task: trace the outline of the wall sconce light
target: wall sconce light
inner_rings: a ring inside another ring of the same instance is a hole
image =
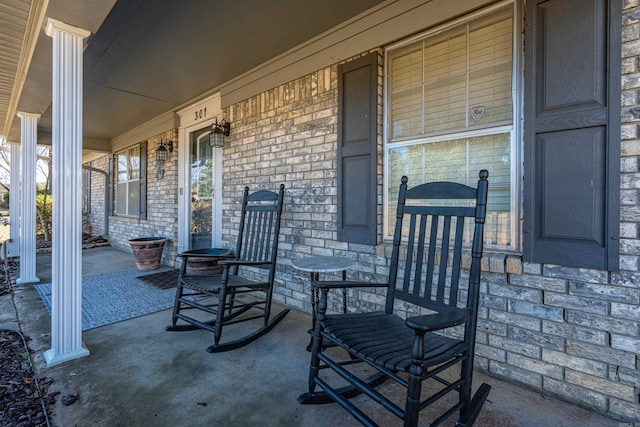
[[[169,140],[165,141],[161,137],[161,141],[158,144],[156,151],[156,162],[164,162],[168,159],[169,155],[173,150],[173,142]]]
[[[209,137],[209,143],[211,147],[216,148],[222,148],[224,144],[224,137],[230,135],[230,123],[225,121],[224,119],[219,123],[216,118],[212,126],[211,134],[210,132]]]
[[[159,180],[163,179],[164,175],[164,164],[168,159],[169,155],[173,150],[173,142],[170,140],[166,140],[166,141],[161,138],[155,153],[156,155],[156,178]]]

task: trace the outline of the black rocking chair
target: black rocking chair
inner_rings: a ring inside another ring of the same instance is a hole
[[[313,339],[309,378],[309,392],[299,396],[298,401],[303,404],[338,403],[365,426],[377,425],[373,419],[348,399],[363,392],[404,422],[405,426],[418,426],[420,411],[453,391],[458,392],[458,398],[440,402],[453,405],[424,415],[423,422],[441,423],[459,410],[458,425],[472,425],[490,392],[490,385],[482,384],[472,398],[472,379],[484,228],[489,172],[481,170],[477,188],[449,182],[433,182],[407,189],[407,178],[403,176],[398,199],[393,247],[388,283],[380,284],[365,282],[319,281],[312,284],[321,291]],[[364,313],[326,314],[328,290],[345,286],[358,288],[371,287],[386,287],[386,311]],[[462,271],[464,224],[466,218],[475,219],[474,229],[466,232],[472,235],[470,268],[467,279]],[[378,385],[391,378],[406,389],[403,405],[380,393]],[[329,368],[349,384],[339,388],[329,384],[327,376],[320,376],[320,371]],[[364,378],[362,363],[374,368],[376,373]],[[339,346],[348,351],[348,356],[332,347]],[[407,315],[393,314],[401,308]],[[408,224],[402,222],[406,216]]]
[[[257,191],[251,194],[246,186],[244,191],[236,249],[234,258],[221,259],[217,262],[222,268],[221,274],[188,274],[187,264],[190,258],[212,256],[220,257],[220,250],[198,250],[185,252],[179,255],[183,261],[179,275],[171,326],[165,328],[170,331],[180,331],[198,329],[205,329],[214,333],[214,344],[207,348],[207,352],[221,352],[241,347],[264,335],[286,316],[289,311],[287,308],[271,318],[271,306],[276,267],[279,233],[285,186],[281,185],[278,193],[266,190]],[[259,326],[244,324],[239,338],[221,342],[222,332],[228,325],[251,321],[256,324],[255,319],[263,319]],[[184,311],[197,309],[200,315],[187,315]],[[178,320],[188,323],[177,325]],[[266,270],[261,273],[258,269]]]

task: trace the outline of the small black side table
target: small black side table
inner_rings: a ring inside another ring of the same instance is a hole
[[[293,261],[292,266],[301,271],[310,272],[311,281],[319,281],[319,273],[333,273],[342,272],[342,281],[346,281],[346,271],[355,265],[355,262],[349,259],[335,256],[313,256]],[[319,290],[311,287],[312,317],[312,328],[315,328],[317,308],[319,301]],[[343,312],[347,313],[347,305],[346,288],[342,288],[343,306]],[[306,350],[310,350],[310,343]]]

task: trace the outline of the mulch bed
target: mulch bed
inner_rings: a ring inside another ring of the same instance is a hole
[[[109,245],[109,241],[101,236],[92,236],[83,232],[82,241],[83,248],[89,248],[95,246],[100,246]],[[37,237],[36,244],[36,250],[39,252],[51,250],[52,244],[51,240],[44,240],[40,237]]]
[[[50,426],[47,410],[55,403],[57,392],[51,393],[48,390],[51,380],[47,378],[42,378],[38,381],[31,364],[29,352],[26,341],[19,332],[0,328],[0,427],[31,427]],[[12,258],[8,260],[9,274],[9,283],[0,277],[0,295],[11,293],[16,279],[19,275],[19,258]],[[100,245],[108,245],[108,241],[100,236],[96,237],[83,235],[83,246]],[[73,394],[62,397],[62,404],[67,405],[71,404],[79,397]],[[52,243],[39,240],[37,242],[37,249],[45,249],[50,247]]]
[[[25,426],[49,426],[45,403],[43,398],[45,385],[39,385],[32,368],[26,344],[21,335],[15,331],[0,329],[0,426],[4,427],[13,426],[20,427]]]
[[[0,295],[6,294],[11,292],[12,288],[15,283],[15,278],[19,277],[19,263],[16,259],[12,258],[7,260],[7,264],[9,272],[8,276],[9,280],[8,282],[4,280],[4,277],[0,277]]]

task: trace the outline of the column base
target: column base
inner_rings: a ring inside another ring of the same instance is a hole
[[[37,277],[32,277],[34,278],[20,278],[16,279],[16,284],[26,284],[39,283],[40,281],[41,280]]]
[[[56,351],[54,349],[50,349],[44,352],[44,359],[48,367],[50,367],[75,359],[87,356],[90,354],[89,350],[84,345],[80,348],[63,354],[56,354]]]

